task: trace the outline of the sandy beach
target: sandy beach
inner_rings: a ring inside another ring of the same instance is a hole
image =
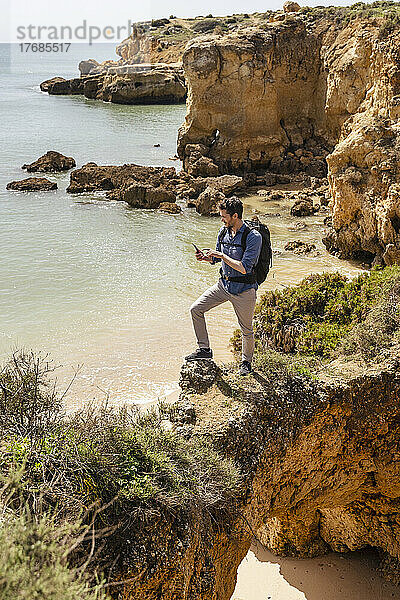
[[[275,556],[266,550],[258,543],[254,544],[239,568],[237,585],[232,600],[391,600],[400,598],[400,589],[384,579],[378,571],[378,554],[371,550],[342,554],[334,553],[311,559],[295,559]]]

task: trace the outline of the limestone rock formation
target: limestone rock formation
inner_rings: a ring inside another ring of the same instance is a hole
[[[272,23],[237,30],[224,35],[196,38],[189,42],[182,59],[189,88],[188,113],[179,133],[178,150],[186,171],[191,172],[200,157],[207,157],[207,164],[215,164],[221,173],[257,173],[256,185],[267,172],[292,175],[300,171],[312,177],[323,178],[328,172],[333,215],[332,226],[326,237],[327,248],[344,257],[356,257],[387,264],[400,261],[400,238],[398,190],[399,182],[399,148],[398,136],[400,84],[399,26],[376,7],[375,15],[349,19],[325,15],[315,18],[310,9],[291,12],[292,7],[287,6],[281,16],[271,15]]]
[[[66,191],[69,193],[78,193],[101,190],[112,190],[117,189],[134,182],[148,183],[155,187],[166,184],[172,179],[176,177],[176,173],[175,168],[147,167],[131,164],[127,164],[120,166],[98,166],[95,162],[91,162],[72,172],[70,176],[70,184]]]
[[[190,90],[186,120],[179,132],[178,151],[186,170],[191,163],[190,156],[193,146],[202,146],[202,154],[209,157],[219,168],[221,173],[241,173],[266,168],[279,173],[292,173],[302,170],[311,175],[323,176],[326,172],[326,153],[324,98],[325,89],[320,56],[321,38],[308,29],[302,19],[295,17],[293,23],[282,25],[271,25],[263,29],[254,27],[224,36],[195,39],[188,43],[183,58],[184,71]],[[310,157],[296,157],[292,152],[305,147],[310,149]]]
[[[7,190],[24,191],[47,191],[56,190],[58,186],[56,182],[52,182],[46,178],[42,177],[30,177],[25,179],[8,183],[6,187]]]
[[[128,164],[120,166],[99,166],[95,163],[89,163],[72,172],[70,178],[70,184],[66,191],[70,193],[77,193],[97,191],[106,191],[108,199],[123,201],[136,208],[157,208],[163,202],[174,203],[176,198],[175,190],[176,180],[176,172],[174,168],[145,167],[132,164]]]
[[[49,151],[30,164],[25,164],[21,167],[28,172],[57,172],[66,171],[76,166],[76,161],[71,157],[67,157],[56,151]]]
[[[399,83],[400,63],[398,51],[400,40],[398,30],[384,38],[380,34],[379,29],[371,23],[360,22],[343,31],[326,51],[325,61],[329,68],[326,109],[332,131],[337,133],[338,142],[333,151],[327,158],[332,196],[333,227],[326,237],[327,248],[344,257],[357,257],[386,264],[396,263],[400,259],[397,219],[399,208],[396,198],[399,178],[398,163],[399,152],[397,99],[400,91]],[[348,40],[345,53],[343,53],[343,41]]]
[[[132,33],[117,49],[120,60],[96,64],[92,61],[82,63],[82,78],[45,84],[50,93],[83,93],[88,97],[128,103],[181,101],[185,98],[182,86],[188,86],[188,111],[178,136],[178,153],[188,174],[195,178],[228,174],[242,175],[246,185],[267,185],[291,181],[298,172],[311,179],[324,179],[328,173],[333,219],[325,239],[326,247],[339,255],[387,264],[400,261],[400,211],[398,198],[399,172],[398,132],[400,97],[399,29],[394,5],[375,4],[367,10],[362,6],[332,9],[300,7],[294,2],[288,2],[282,12],[212,18],[178,19],[136,24]],[[163,66],[155,67],[160,61],[178,64],[174,75]],[[157,86],[146,86],[157,75]],[[179,69],[182,57],[185,82]],[[154,75],[144,72],[150,63]],[[145,70],[137,73],[138,65]]]
[[[40,83],[40,87],[41,91],[46,92],[48,92],[49,87],[56,83],[62,83],[66,81],[65,78],[57,76],[44,81]]]
[[[186,200],[188,206],[196,208],[197,212],[203,215],[218,215],[218,203],[226,197],[230,196],[234,193],[244,189],[244,182],[242,178],[234,175],[224,175],[216,177],[193,177],[183,172],[179,175],[182,182],[177,184],[176,188],[177,194],[181,199]]]
[[[97,66],[86,60],[84,65],[80,63],[82,70],[82,77],[69,80],[57,78],[43,82],[43,90],[52,95],[83,95],[91,99],[97,99],[120,104],[168,104],[185,102],[187,92],[181,65],[149,64],[120,65],[113,61],[107,61]]]

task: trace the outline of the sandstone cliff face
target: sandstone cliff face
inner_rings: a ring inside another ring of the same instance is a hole
[[[380,548],[391,565],[391,579],[399,579],[400,539],[400,519],[398,501],[400,494],[400,431],[398,362],[394,360],[372,374],[365,372],[338,384],[335,380],[314,382],[302,377],[255,376],[248,382],[239,381],[231,370],[218,368],[212,361],[202,361],[182,367],[180,409],[175,414],[175,429],[183,435],[208,435],[213,443],[240,466],[247,489],[234,510],[227,512],[224,526],[201,523],[187,525],[188,539],[176,538],[176,532],[168,529],[160,542],[167,550],[164,564],[154,564],[153,572],[131,573],[136,582],[125,586],[124,599],[229,600],[235,587],[237,568],[247,553],[254,533],[273,553],[300,557],[313,556],[332,550],[341,551],[359,549],[369,545]]]
[[[300,171],[319,178],[328,172],[332,196],[333,228],[324,240],[328,249],[345,257],[356,257],[387,264],[400,261],[398,181],[399,52],[399,33],[382,36],[382,18],[356,19],[348,24],[332,17],[313,22],[306,14],[273,17],[274,22],[229,34],[191,40],[182,59],[189,88],[187,117],[179,132],[178,151],[188,173],[199,160],[199,154],[212,162],[221,173],[271,172],[293,174]]]
[[[254,171],[263,166],[281,173],[299,171],[301,163],[308,174],[324,175],[323,157],[326,153],[324,100],[325,84],[320,57],[321,40],[308,30],[300,18],[287,26],[273,24],[266,32],[255,28],[225,37],[191,41],[188,45],[183,58],[183,65],[189,85],[188,110],[186,120],[179,133],[178,150],[186,168],[190,162],[190,144],[202,144],[205,148],[204,154],[212,158],[222,172]],[[295,156],[292,152],[305,147],[310,149],[308,157]]]
[[[397,100],[400,89],[399,84],[400,66],[398,50],[399,38],[397,34],[385,41],[378,40],[377,32],[362,31],[360,27],[355,42],[355,58],[348,67],[358,74],[355,86],[360,90],[351,97],[351,89],[347,95],[351,103],[352,114],[342,125],[338,144],[327,158],[332,195],[333,229],[326,239],[326,246],[344,256],[366,256],[387,264],[398,263],[400,259],[399,219],[400,207],[398,196],[399,174],[398,168],[399,148],[399,130]],[[342,83],[343,95],[349,87],[349,78]],[[363,64],[359,66],[356,54],[365,56]],[[337,65],[343,65],[335,48]]]

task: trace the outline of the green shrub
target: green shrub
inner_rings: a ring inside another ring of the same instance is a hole
[[[230,461],[224,459],[202,438],[187,439],[163,428],[162,415],[156,408],[142,415],[135,408],[114,410],[106,407],[99,409],[90,407],[67,417],[60,411],[60,398],[53,388],[50,395],[46,375],[49,369],[33,355],[14,355],[12,362],[0,374],[0,397],[2,409],[8,418],[0,418],[0,431],[2,442],[2,452],[0,456],[0,474],[6,477],[10,471],[24,469],[21,485],[24,498],[33,506],[39,494],[46,510],[56,510],[67,516],[88,506],[109,506],[102,514],[103,521],[113,522],[123,512],[130,518],[135,507],[163,512],[171,510],[218,512],[228,504],[228,500],[236,493],[239,482],[238,474]],[[28,407],[30,417],[21,418],[21,430],[17,427],[19,415]]]
[[[48,600],[101,600],[106,598],[102,583],[94,586],[88,582],[87,569],[69,565],[69,557],[76,543],[86,534],[79,525],[60,524],[52,517],[44,514],[36,517],[25,507],[17,516],[8,511],[0,526],[0,596],[2,600],[30,600],[42,598]]]
[[[383,269],[374,269],[369,273],[364,273],[350,280],[338,273],[311,275],[298,284],[281,291],[271,291],[263,295],[256,308],[254,322],[256,342],[256,355],[261,355],[270,349],[286,353],[321,357],[326,359],[333,356],[339,347],[344,349],[343,340],[353,331],[354,342],[347,341],[346,352],[351,348],[357,348],[364,356],[376,354],[380,345],[387,345],[397,327],[397,314],[393,313],[397,293],[393,292],[400,280],[400,267],[394,266]],[[240,331],[236,331],[231,341],[235,351],[240,351],[241,343]]]
[[[334,6],[326,7],[321,6],[313,7],[301,7],[300,12],[307,15],[310,20],[315,21],[321,19],[334,19],[337,25],[342,27],[347,25],[352,21],[359,18],[372,20],[377,18],[386,20],[381,24],[380,33],[381,38],[399,27],[399,22],[397,17],[400,15],[400,6],[398,2],[386,1],[377,1],[370,3],[359,2],[347,7]]]
[[[0,428],[9,432],[16,433],[21,437],[38,437],[45,431],[50,431],[61,415],[61,398],[56,392],[54,385],[50,383],[49,376],[54,370],[51,362],[45,357],[31,353],[23,352],[14,355],[10,361],[5,365],[0,374]]]
[[[340,343],[338,349],[342,354],[360,354],[366,360],[372,359],[387,348],[397,341],[396,336],[400,329],[400,281],[394,281],[389,285],[384,286],[382,290],[382,295],[378,302],[371,309],[365,319],[356,325]]]
[[[241,489],[240,476],[233,463],[219,454],[206,437],[194,436],[188,439],[163,427],[164,411],[156,409],[141,414],[134,408],[115,409],[90,407],[68,416],[60,411],[61,398],[45,379],[50,368],[31,354],[16,355],[0,374],[1,406],[8,418],[0,418],[0,479],[9,483],[15,473],[21,473],[16,491],[8,505],[15,518],[29,507],[36,523],[42,519],[54,519],[59,525],[82,516],[84,525],[93,522],[96,533],[104,530],[114,532],[104,539],[99,565],[106,573],[116,556],[122,556],[124,561],[131,560],[131,564],[143,564],[143,543],[149,543],[146,529],[152,521],[196,527],[201,523],[207,532],[214,524],[224,526]],[[85,557],[90,551],[90,542],[81,539],[78,555]],[[56,567],[55,571],[62,579],[68,576],[67,570]],[[29,419],[20,415],[28,407]],[[5,583],[11,590],[14,584],[6,578]],[[3,526],[0,521],[2,535],[9,535]],[[15,560],[11,554],[4,561]],[[74,597],[86,598],[83,592]]]

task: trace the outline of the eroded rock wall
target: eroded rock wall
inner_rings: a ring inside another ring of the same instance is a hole
[[[135,585],[126,585],[124,599],[229,600],[235,587],[237,569],[249,549],[252,537],[256,535],[275,554],[302,557],[319,555],[333,550],[342,552],[372,546],[380,549],[391,566],[390,577],[400,582],[400,409],[399,405],[400,383],[398,363],[394,360],[373,373],[365,373],[341,383],[316,381],[300,376],[278,378],[256,375],[245,383],[227,368],[220,369],[211,361],[201,361],[183,366],[180,381],[182,393],[174,424],[176,431],[185,436],[207,435],[224,454],[233,458],[242,472],[244,485],[242,494],[233,510],[227,510],[223,525],[201,523],[195,528],[185,524],[188,535],[183,542],[169,532],[167,557],[162,565],[155,563],[153,572],[136,573]]]
[[[379,263],[391,264],[400,262],[400,228],[399,173],[398,165],[400,154],[399,121],[398,101],[400,90],[399,36],[396,34],[385,40],[381,40],[376,31],[366,32],[359,29],[355,55],[364,53],[366,61],[362,69],[355,57],[348,68],[359,74],[357,81],[363,93],[355,94],[352,99],[354,112],[342,125],[338,143],[327,159],[329,170],[328,174],[332,195],[332,228],[326,239],[327,248],[345,257],[366,257]],[[360,82],[364,75],[364,85]]]
[[[317,173],[323,177],[325,167],[323,158],[326,153],[324,100],[325,96],[325,78],[320,57],[320,38],[308,30],[301,18],[288,25],[272,25],[266,30],[253,28],[225,36],[193,40],[188,44],[183,59],[184,72],[189,84],[188,110],[185,122],[179,131],[178,152],[188,170],[191,161],[192,144],[203,145],[202,154],[211,158],[222,172],[245,172],[267,167],[283,174],[303,170],[312,175]],[[309,156],[303,156],[302,148],[309,148]]]

